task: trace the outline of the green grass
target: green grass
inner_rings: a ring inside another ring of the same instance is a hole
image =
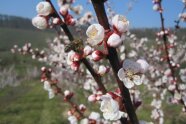
[[[41,83],[35,81],[31,81],[24,83],[25,84],[14,88],[8,88],[8,87],[0,91],[0,124],[35,124],[33,123],[40,124],[62,124],[67,123],[67,119],[62,116],[62,112],[65,110],[62,108],[67,108],[65,104],[61,104],[60,99],[57,97],[51,100],[48,99],[48,95],[46,91],[43,90],[42,85]]]
[[[16,44],[20,47],[22,47],[25,43],[29,42],[32,43],[33,48],[45,48],[47,45],[46,41],[47,39],[51,39],[52,40],[55,35],[56,34],[44,31],[34,30],[21,29],[5,28],[0,28],[0,67],[2,68],[6,68],[13,65],[15,66],[16,70],[21,76],[22,77],[24,76],[26,68],[31,68],[34,66],[42,66],[40,62],[37,62],[37,60],[32,60],[31,57],[11,53],[10,50]]]
[[[56,35],[55,34],[43,31],[38,30],[38,31],[29,30],[23,29],[4,28],[0,28],[0,51],[9,50],[13,47],[13,45],[17,44],[18,45],[23,45],[28,42],[32,43],[33,46],[36,47],[42,48],[46,46],[46,39],[51,38],[52,38]]]

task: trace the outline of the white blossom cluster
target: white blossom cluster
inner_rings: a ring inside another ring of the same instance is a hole
[[[129,118],[123,100],[123,95],[119,88],[113,83],[114,81],[111,75],[115,74],[117,82],[121,83],[126,90],[129,91],[133,106],[136,110],[142,103],[141,95],[151,92],[147,95],[152,95],[153,97],[151,104],[152,110],[150,117],[160,124],[164,124],[164,114],[162,106],[164,101],[175,104],[183,104],[183,111],[186,111],[186,70],[184,67],[186,60],[186,44],[179,44],[174,41],[178,40],[177,36],[168,29],[164,29],[156,34],[157,38],[153,41],[157,43],[152,43],[147,37],[137,38],[137,36],[129,31],[129,22],[125,16],[113,13],[114,12],[108,2],[107,7],[110,15],[109,19],[110,29],[105,29],[105,26],[98,24],[94,18],[92,13],[88,11],[82,14],[83,9],[82,5],[74,4],[75,0],[58,0],[58,4],[60,8],[58,13],[50,2],[45,1],[41,2],[36,6],[37,16],[32,19],[32,24],[39,29],[53,28],[57,31],[58,35],[52,42],[48,42],[49,49],[41,50],[32,48],[30,43],[25,44],[21,49],[16,45],[10,50],[14,53],[17,51],[24,55],[29,54],[35,59],[46,63],[53,68],[50,69],[42,68],[41,80],[44,84],[44,88],[48,93],[50,99],[59,94],[63,96],[65,102],[69,103],[71,107],[68,112],[68,120],[70,124],[121,124],[119,120],[125,118],[128,122]],[[98,104],[101,114],[98,112],[90,112],[88,116],[84,116],[84,113],[87,108],[85,104],[76,104],[70,99],[76,94],[73,92],[73,86],[84,89],[83,94],[91,104]],[[114,72],[109,64],[106,60],[109,56],[110,49],[119,52],[118,68],[116,72]],[[153,10],[158,11],[161,15],[163,11],[161,4],[161,0],[153,0]],[[72,36],[71,29],[69,30],[68,26],[75,26],[72,30],[76,33],[86,33],[87,37],[86,39],[81,35],[82,40]],[[100,82],[104,85],[108,85],[110,91],[102,91],[99,86]],[[138,86],[145,83],[145,88],[149,91],[142,91],[138,90]],[[185,13],[182,13],[179,18],[185,22]],[[162,43],[162,38],[166,37],[167,42],[164,46]],[[140,124],[152,124],[152,122],[140,121]],[[86,32],[83,32],[82,24],[84,26],[88,26]],[[72,11],[79,18],[75,19],[71,14]],[[177,72],[177,69],[179,73],[173,74],[173,71]],[[167,96],[168,91],[171,95]],[[163,52],[167,53],[165,56]]]

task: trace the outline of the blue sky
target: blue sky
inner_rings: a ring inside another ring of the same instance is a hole
[[[112,6],[113,10],[119,14],[122,14],[126,16],[130,22],[131,26],[131,27],[135,28],[142,27],[159,27],[160,25],[159,13],[153,11],[152,9],[153,3],[152,5],[152,0],[109,0]],[[19,0],[12,2],[14,1],[8,0],[1,0],[0,3],[0,14],[4,14],[20,16],[30,18],[34,17],[36,14],[35,7],[40,0]],[[174,25],[174,20],[177,19],[178,15],[181,11],[183,7],[183,3],[179,0],[163,0],[164,11],[165,19],[165,23],[167,27],[173,27]],[[84,11],[89,11],[87,10],[93,11],[91,4],[87,4],[86,0],[76,0],[76,4],[82,4],[84,8]],[[135,1],[137,2],[133,2],[133,6],[132,10],[128,13],[126,15],[127,7],[130,1]],[[54,2],[57,7],[56,2],[57,0],[52,0],[53,4]],[[186,24],[182,23],[180,24],[186,28]]]

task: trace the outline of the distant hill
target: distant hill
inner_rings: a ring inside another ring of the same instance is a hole
[[[50,32],[55,33],[50,29],[42,31],[38,29],[37,29],[32,25],[31,20],[31,19],[21,17],[6,15],[0,14],[0,28],[18,29],[31,30],[32,30],[40,32],[47,32],[52,33]],[[134,28],[129,30],[131,31],[134,35],[135,33],[138,38],[144,37],[148,37],[150,39],[155,39],[156,35],[155,34],[159,31],[161,30],[158,28]],[[177,37],[183,37],[181,38],[185,39],[186,28],[184,28],[179,30],[178,30],[176,34],[179,36]],[[77,37],[82,36],[82,34],[77,33],[75,29],[73,28],[75,27],[70,26],[70,30],[71,30],[73,34],[77,34],[74,36]],[[83,26],[82,25],[81,30],[84,35],[87,28],[87,26]],[[172,29],[174,29],[173,27]]]
[[[0,14],[0,27],[13,28],[14,28],[18,29],[16,28],[21,29],[30,29],[34,30],[35,29],[32,24],[30,19],[21,17],[14,16],[4,15]]]

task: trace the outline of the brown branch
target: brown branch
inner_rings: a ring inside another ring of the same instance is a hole
[[[165,52],[167,57],[167,61],[169,68],[171,71],[171,75],[176,86],[176,90],[180,93],[180,92],[177,79],[176,74],[176,73],[173,66],[172,67],[171,61],[169,55],[169,51],[168,50],[169,48],[167,46],[167,35],[164,33],[163,37],[163,41],[165,49]],[[161,27],[163,32],[165,31],[165,27],[164,20],[163,12],[160,12],[161,26],[163,27]],[[181,98],[180,103],[184,105],[184,103],[182,99]],[[162,7],[161,2],[163,1],[161,0],[159,4],[160,6],[161,9]],[[171,92],[168,90],[173,96],[174,94],[174,92]]]
[[[83,113],[79,110],[77,105],[69,99],[66,99],[65,103],[66,101],[71,107],[75,109],[75,111],[82,117],[80,118],[84,118],[85,117]],[[58,91],[59,94],[64,97],[63,90],[62,92],[61,88],[59,88],[57,84],[54,84],[53,86],[58,89],[60,89],[60,91]]]
[[[108,55],[108,59],[112,67],[114,74],[115,77],[117,81],[119,87],[121,91],[122,99],[123,102],[127,111],[129,117],[132,124],[139,124],[137,116],[131,100],[129,91],[124,85],[122,81],[121,82],[117,75],[118,72],[121,67],[119,59],[117,53],[116,49],[114,48],[109,47],[108,50],[109,54]],[[92,0],[92,3],[95,11],[98,18],[99,23],[103,26],[105,30],[110,30],[110,28],[107,17],[104,6],[104,1],[102,0]],[[127,123],[126,120],[121,119],[119,120],[123,123]]]
[[[99,76],[92,67],[88,60],[85,58],[84,58],[81,60],[82,62],[86,67],[92,75],[96,82],[99,87],[99,91],[100,90],[105,94],[107,91],[102,82],[100,74]],[[74,38],[68,27],[62,20],[56,10],[51,1],[52,0],[45,0],[48,1],[50,3],[54,11],[53,16],[59,18],[62,22],[62,24],[60,25],[63,30],[68,37],[71,42],[75,41],[74,40]]]
[[[170,56],[169,58],[169,53],[168,48],[169,50],[167,43],[167,34],[165,34],[165,28],[164,19],[163,12],[160,12],[161,25],[161,29],[164,33],[163,38],[164,48],[167,59],[167,63],[169,67],[169,68],[171,71],[171,75],[174,81],[176,81],[176,78],[174,69],[171,63]],[[161,2],[163,1],[161,1],[159,3],[161,9],[162,7]]]

